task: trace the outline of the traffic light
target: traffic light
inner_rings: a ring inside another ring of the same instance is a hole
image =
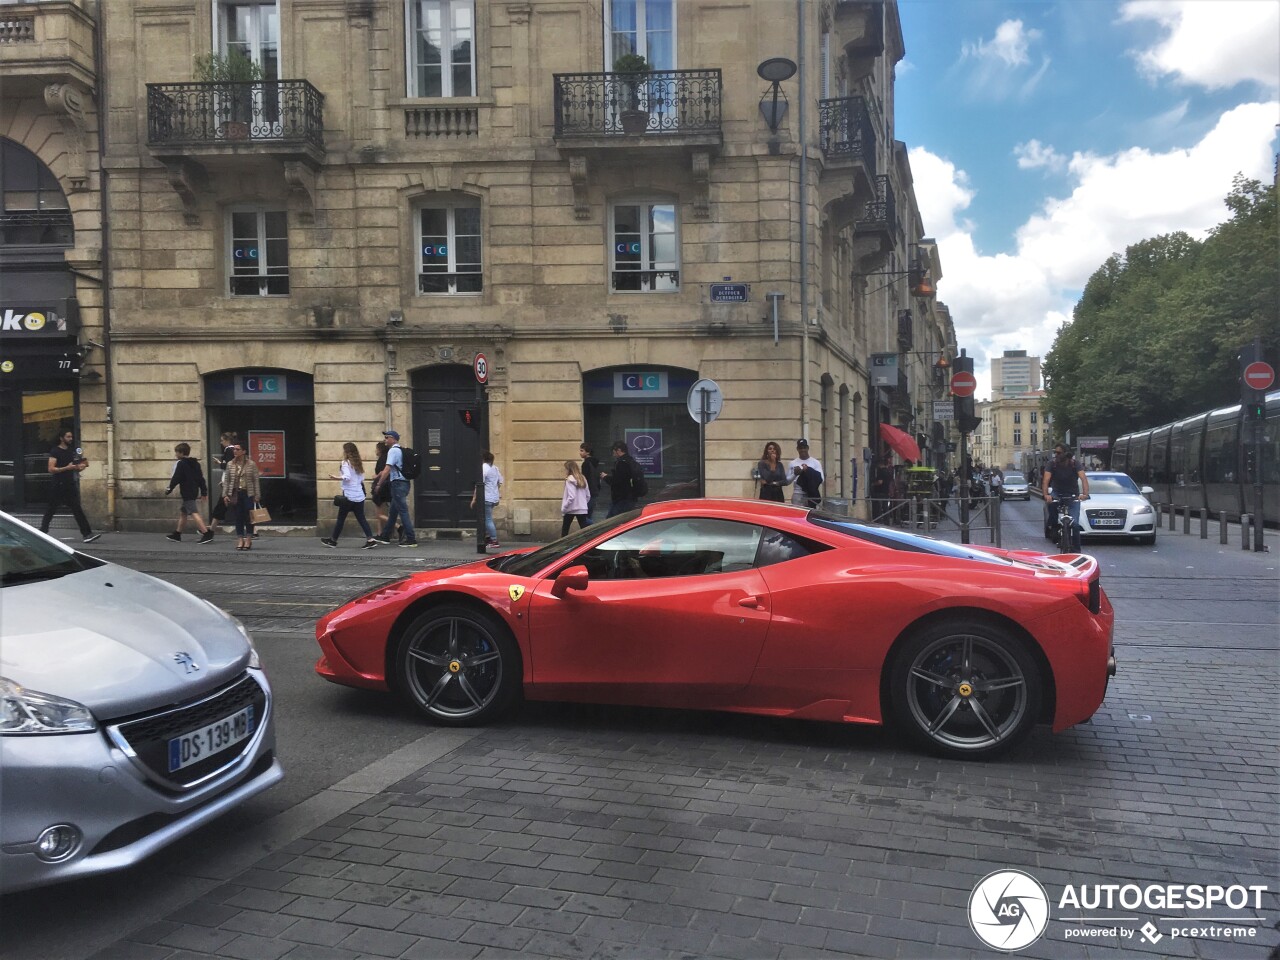
[[[1265,399],[1259,397],[1258,399],[1250,400],[1245,404],[1245,419],[1248,421],[1264,421],[1266,418],[1266,408]]]
[[[478,414],[476,408],[461,408],[458,412],[463,426],[475,430],[479,430]]]
[[[954,401],[955,420],[961,433],[968,434],[974,432],[982,422],[975,414],[975,396],[971,393],[966,396],[955,396]],[[972,374],[974,361],[962,351],[952,362],[953,373],[958,374],[962,372]]]

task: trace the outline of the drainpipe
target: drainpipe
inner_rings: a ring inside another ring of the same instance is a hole
[[[800,201],[799,218],[800,244],[800,306],[801,368],[800,399],[801,403],[800,436],[809,438],[809,333],[807,274],[807,134],[806,121],[807,115],[806,68],[805,0],[797,0],[797,39],[798,47],[797,62],[799,78],[798,91],[798,106],[799,184],[798,189]]]
[[[97,3],[95,31],[95,65],[98,161],[102,279],[101,291],[103,327],[104,381],[106,409],[106,471],[107,519],[112,528],[116,528],[116,451],[115,446],[111,323],[112,295],[109,214],[108,189],[108,175],[105,161],[108,147],[106,133],[107,91],[104,67],[104,39],[105,3]]]

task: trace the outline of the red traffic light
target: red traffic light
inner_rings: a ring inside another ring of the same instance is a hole
[[[478,418],[477,411],[473,408],[462,408],[458,411],[461,422],[464,426],[473,429],[478,429]]]

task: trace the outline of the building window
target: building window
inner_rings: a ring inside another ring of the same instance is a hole
[[[676,69],[675,17],[675,0],[610,0],[608,19],[610,25],[605,70],[612,71],[614,62],[621,56],[628,53],[636,53],[645,57],[653,70],[664,71]]]
[[[471,294],[481,292],[483,287],[480,208],[477,203],[422,208],[420,212],[419,225],[419,292],[429,294]]]
[[[1013,447],[1021,447],[1021,429],[1013,429]]]
[[[678,236],[675,205],[668,203],[614,204],[612,211],[611,284],[612,291],[633,292],[678,291],[679,286]]]
[[[1036,447],[1038,444],[1038,431],[1034,429],[1030,431],[1030,443],[1032,447]]]
[[[408,95],[416,97],[473,97],[476,93],[474,43],[475,39],[475,12],[473,0],[410,0],[408,38]]]
[[[1016,410],[1013,414],[1013,424],[1021,424],[1021,412]]]
[[[1037,415],[1038,411],[1030,411],[1030,423],[1033,425],[1037,424],[1038,417]]]
[[[12,141],[0,137],[0,245],[52,244],[69,247],[73,242],[72,220],[67,200],[55,176],[32,152]]]
[[[229,235],[230,243],[230,267],[229,288],[231,296],[286,296],[290,293],[289,280],[287,219],[285,211],[235,210],[230,213]]]

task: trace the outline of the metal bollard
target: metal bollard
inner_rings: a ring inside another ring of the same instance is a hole
[[[1183,533],[1189,535],[1191,526],[1191,508],[1189,504],[1184,507],[1183,528]]]
[[[1241,548],[1246,551],[1250,549],[1250,531],[1252,524],[1252,516],[1244,513],[1241,517],[1241,527],[1242,541]]]
[[[1176,528],[1176,506],[1171,503],[1168,506],[1168,528],[1172,533]]]
[[[1207,540],[1208,536],[1208,511],[1206,507],[1199,510],[1200,532],[1200,539]]]
[[[1220,544],[1225,545],[1228,543],[1229,531],[1229,525],[1225,511],[1220,511],[1218,516],[1220,529]]]

